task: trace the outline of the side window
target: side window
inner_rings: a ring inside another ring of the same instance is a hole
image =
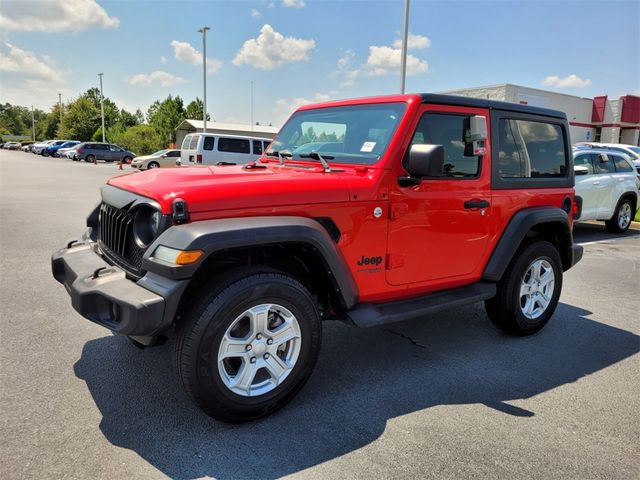
[[[267,151],[270,143],[269,141],[263,141],[263,151]]]
[[[584,154],[577,156],[574,160],[574,165],[587,167],[586,168],[589,170],[588,174],[592,174],[594,173],[594,169],[593,164],[591,159],[592,155],[590,154]]]
[[[263,151],[262,146],[262,142],[258,140],[254,140],[252,141],[253,147],[253,154],[262,154]]]
[[[104,144],[98,144],[94,147],[98,150],[109,150],[109,149],[108,145]]]
[[[562,128],[558,125],[548,123],[504,118],[499,120],[498,137],[498,170],[501,178],[540,178],[565,177],[567,173],[567,161],[564,146],[564,139]]]
[[[203,149],[208,151],[212,151],[214,147],[215,137],[207,136],[205,137],[204,138],[204,144]]]
[[[183,140],[181,148],[184,149],[189,149],[190,143],[192,136],[187,134]]]
[[[595,172],[598,174],[615,173],[615,167],[612,161],[603,155],[601,154],[594,154],[594,160]]]
[[[173,150],[168,153],[168,157],[180,157],[180,151],[178,150]]]
[[[633,172],[633,168],[622,156],[616,155],[608,155],[609,158],[612,158],[615,168],[616,172]]]
[[[433,113],[425,113],[421,119],[412,138],[411,145],[418,143],[442,145],[445,151],[444,170],[444,176],[460,178],[469,177],[475,177],[479,174],[480,164],[480,156],[474,155],[472,142],[468,141],[469,131],[469,115],[456,115]]]
[[[225,152],[235,153],[250,154],[250,144],[249,140],[243,139],[230,138],[226,138],[220,137],[218,141],[218,151]]]
[[[198,135],[193,135],[190,142],[189,149],[192,150],[196,150],[200,136]]]

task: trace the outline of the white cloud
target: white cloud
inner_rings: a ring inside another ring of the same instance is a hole
[[[189,43],[176,40],[170,42],[174,52],[174,58],[180,61],[196,66],[202,65],[203,59],[202,53],[196,49]],[[210,74],[217,72],[222,66],[222,62],[212,57],[207,57],[207,72]]]
[[[379,76],[391,73],[399,73],[401,65],[401,49],[384,46],[369,46],[369,54],[364,69],[367,74],[373,76]],[[427,62],[407,53],[406,66],[406,71],[407,75],[413,75],[421,73],[425,73],[429,70]]]
[[[63,81],[64,77],[64,73],[55,67],[55,64],[52,58],[46,55],[38,57],[34,52],[27,51],[9,43],[5,43],[5,47],[9,49],[7,53],[0,53],[0,71],[10,72],[25,78],[32,78],[57,82]]]
[[[569,76],[562,78],[558,76],[548,76],[542,81],[543,86],[561,88],[584,88],[590,86],[592,82],[590,79],[583,79],[574,74],[569,75]]]
[[[95,0],[43,0],[36,2],[20,1],[5,2],[0,15],[0,29],[23,31],[61,32],[73,32],[97,28],[116,28],[119,24],[119,19],[108,15],[104,8],[97,4]]]
[[[261,12],[256,9],[252,9],[251,12],[252,19],[253,18],[259,18],[261,16]]]
[[[283,7],[292,8],[302,8],[306,5],[304,0],[282,0],[282,5]]]
[[[163,64],[165,64],[169,61],[168,60],[165,56],[161,56],[160,58],[160,62]]]
[[[337,66],[339,70],[343,70],[349,66],[355,56],[355,53],[351,50],[346,50],[344,54],[338,59]]]
[[[164,71],[157,70],[147,74],[138,74],[133,76],[128,79],[128,84],[135,86],[148,86],[154,84],[159,84],[163,86],[171,86],[186,83],[187,80]]]
[[[274,112],[276,116],[276,122],[273,124],[281,125],[295,110],[301,106],[313,103],[325,102],[331,100],[331,93],[335,94],[337,92],[329,92],[329,94],[323,93],[317,93],[311,98],[296,97],[289,99],[285,99],[281,98],[276,101]]]
[[[415,49],[425,49],[431,47],[431,42],[429,38],[422,35],[408,33],[407,48],[408,50]],[[393,47],[397,49],[401,49],[402,45],[402,40],[397,38],[394,42]]]
[[[255,39],[250,39],[246,41],[236,55],[233,60],[234,65],[239,66],[245,64],[251,65],[255,68],[263,70],[270,70],[284,65],[288,63],[308,60],[310,51],[315,48],[315,41],[295,38],[291,37],[285,37],[280,33],[275,31],[268,23],[261,28],[259,36]]]

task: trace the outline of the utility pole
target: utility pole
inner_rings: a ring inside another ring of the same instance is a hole
[[[199,33],[202,33],[203,51],[203,132],[206,132],[207,126],[207,100],[206,87],[207,83],[206,78],[207,73],[206,68],[206,32],[211,29],[207,25],[198,30]]]
[[[101,111],[102,133],[102,142],[105,143],[105,130],[104,109],[103,102],[104,98],[103,93],[103,86],[102,79],[103,73],[99,73],[98,75],[100,80],[100,103]]]
[[[63,114],[62,109],[61,97],[61,93],[58,93],[59,99],[59,105],[60,121],[60,125],[62,122],[62,118]]]
[[[409,21],[409,0],[404,0],[404,17],[403,36],[402,40],[401,61],[401,82],[400,93],[405,94],[406,63],[407,57],[408,27]]]
[[[32,124],[32,130],[33,140],[35,143],[35,127],[34,112],[34,108],[32,104],[31,108]]]
[[[251,124],[251,128],[252,132],[254,128],[254,116],[253,93],[253,81],[252,79],[251,84],[250,98],[251,104],[251,116],[250,114],[251,121],[250,119]]]

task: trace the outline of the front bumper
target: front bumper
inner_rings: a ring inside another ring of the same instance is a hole
[[[149,337],[158,336],[172,324],[181,297],[187,282],[167,279],[150,272],[137,282],[127,278],[123,270],[108,263],[97,253],[97,246],[93,241],[84,243],[73,243],[52,255],[52,270],[54,278],[64,285],[71,298],[73,308],[84,317],[115,332],[128,336]]]

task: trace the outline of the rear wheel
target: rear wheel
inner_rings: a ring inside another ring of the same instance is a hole
[[[612,218],[605,222],[606,228],[610,233],[625,233],[629,228],[634,215],[632,203],[630,199],[626,198],[620,201]]]
[[[295,278],[276,272],[256,273],[249,272],[229,278],[219,288],[213,288],[207,299],[183,318],[174,342],[174,362],[178,376],[186,392],[207,414],[219,420],[231,422],[245,422],[273,413],[291,400],[307,381],[315,365],[320,347],[321,333],[320,317],[308,291]]]
[[[485,307],[490,320],[497,326],[507,332],[518,335],[529,335],[535,333],[544,327],[554,312],[558,302],[562,286],[562,269],[559,254],[555,246],[546,241],[533,241],[523,246],[510,264],[497,286],[497,296],[485,302]]]
[[[160,166],[158,162],[152,161],[151,163],[150,161],[147,167],[148,169],[159,168],[159,166]]]
[[[93,155],[87,155],[89,156],[85,157],[85,162],[91,163],[95,163],[96,161],[96,157]]]

